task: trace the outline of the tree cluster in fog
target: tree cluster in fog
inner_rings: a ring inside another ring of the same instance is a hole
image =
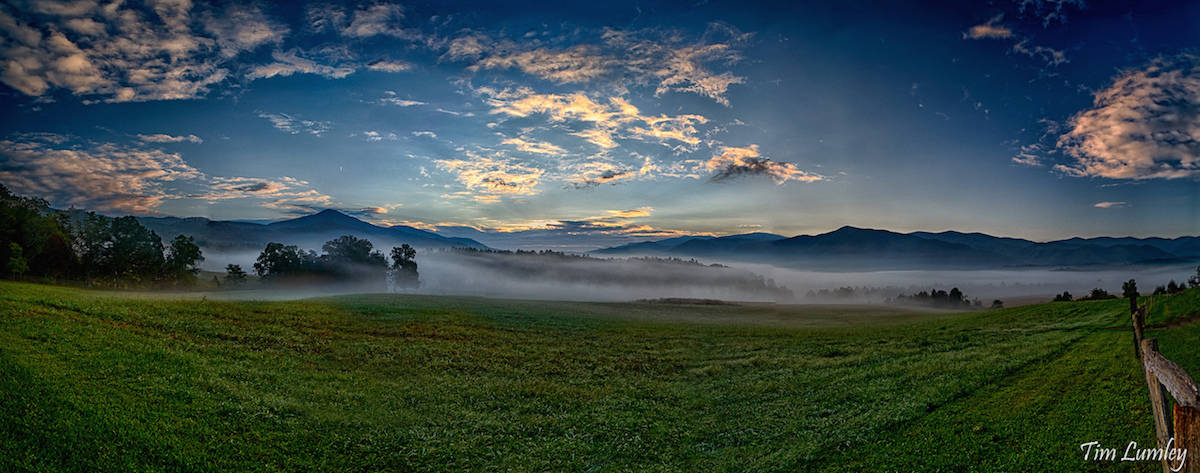
[[[344,283],[373,286],[378,289],[384,288],[390,276],[401,287],[417,287],[419,278],[415,260],[416,250],[406,244],[392,249],[391,254],[393,261],[390,265],[382,252],[375,249],[371,241],[350,235],[343,235],[325,243],[322,247],[322,255],[310,250],[304,250],[295,245],[287,245],[271,241],[258,256],[253,266],[257,274],[264,282],[313,283]],[[240,266],[231,264],[227,268],[227,279],[242,271]]]
[[[892,299],[886,300],[885,303],[904,305],[917,305],[942,308],[982,308],[982,301],[976,299],[972,302],[959,288],[955,287],[948,291],[944,290],[934,289],[927,291],[923,290],[914,294],[908,295],[901,294]],[[1002,301],[994,300],[991,308],[997,308],[1002,307]]]
[[[197,264],[205,259],[192,236],[179,235],[165,244],[159,235],[143,226],[135,217],[112,218],[90,212],[54,210],[45,200],[17,196],[0,184],[0,261],[4,262],[8,275],[14,277],[33,277],[49,280],[80,280],[92,284],[112,286],[144,286],[154,284],[177,284],[194,282],[198,271]]]

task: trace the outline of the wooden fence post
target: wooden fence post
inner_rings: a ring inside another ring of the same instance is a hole
[[[1159,448],[1165,448],[1173,436],[1172,426],[1166,414],[1166,402],[1168,394],[1152,369],[1144,369],[1155,425],[1157,443]],[[1157,353],[1157,339],[1146,339],[1142,341],[1141,351],[1148,359]],[[1170,473],[1170,466],[1168,461],[1165,457],[1162,461],[1164,473]]]
[[[1174,429],[1176,442],[1173,448],[1186,449],[1186,455],[1183,467],[1176,471],[1180,473],[1200,473],[1200,448],[1200,409],[1176,404],[1173,410]],[[1175,463],[1174,467],[1178,467],[1178,463]]]
[[[1145,305],[1131,314],[1133,322],[1134,341],[1135,355],[1138,359],[1142,359],[1142,351],[1141,347],[1144,333],[1145,312]]]

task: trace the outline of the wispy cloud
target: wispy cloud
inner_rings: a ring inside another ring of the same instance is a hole
[[[272,126],[281,131],[291,134],[295,134],[308,133],[316,136],[320,136],[331,129],[332,123],[328,121],[324,121],[308,120],[287,114],[281,113],[270,113],[260,112],[258,116],[271,122]]]
[[[1120,202],[1105,201],[1101,202],[1098,202],[1093,205],[1093,207],[1106,209],[1113,208],[1123,208],[1129,206],[1127,202]]]
[[[1009,28],[998,23],[1003,19],[1003,14],[998,14],[985,23],[973,26],[963,33],[963,38],[970,39],[1006,39],[1013,36],[1013,31]]]
[[[501,144],[513,146],[518,150],[523,152],[530,153],[554,156],[561,156],[567,153],[565,149],[551,143],[547,142],[528,141],[522,138],[509,138],[502,141]]]
[[[193,134],[176,136],[165,134],[152,134],[148,135],[144,134],[138,134],[137,136],[140,141],[151,143],[175,143],[188,142],[196,144],[203,143],[203,139]]]
[[[475,200],[483,202],[494,202],[504,195],[531,195],[537,193],[537,187],[545,171],[497,155],[487,156],[467,151],[465,159],[447,159],[434,161],[438,167],[454,174],[457,180],[475,194],[471,195]]]
[[[275,62],[255,67],[246,75],[247,79],[264,79],[279,76],[286,77],[297,73],[318,75],[330,78],[343,78],[355,72],[354,67],[340,66],[332,66],[321,64],[300,56],[299,50],[292,50],[287,52],[276,51],[271,55]]]

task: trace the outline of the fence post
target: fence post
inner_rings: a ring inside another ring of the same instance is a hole
[[[1142,351],[1141,347],[1144,333],[1145,312],[1145,305],[1131,314],[1133,322],[1134,341],[1135,355],[1138,359],[1142,359]]]
[[[1173,410],[1173,418],[1176,443],[1173,448],[1186,449],[1187,453],[1183,467],[1178,470],[1179,473],[1200,473],[1200,451],[1200,409],[1176,404]]]
[[[1159,381],[1153,370],[1145,369],[1146,382],[1149,389],[1149,394],[1155,426],[1158,447],[1165,448],[1174,434],[1171,423],[1166,414],[1166,402],[1168,394]],[[1157,339],[1144,339],[1141,345],[1141,352],[1146,356],[1157,352]],[[1163,458],[1162,463],[1165,473],[1170,473],[1170,466],[1167,459]]]

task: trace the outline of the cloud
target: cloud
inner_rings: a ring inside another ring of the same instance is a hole
[[[1042,155],[1043,149],[1042,144],[1034,143],[1027,145],[1021,146],[1020,151],[1017,155],[1011,158],[1011,161],[1018,164],[1034,167],[1038,167],[1042,166]]]
[[[1200,178],[1200,57],[1192,54],[1182,54],[1177,56],[1156,58],[1140,69],[1130,69],[1119,74],[1108,87],[1096,93],[1092,107],[1071,117],[1057,143],[1059,149],[1075,161],[1069,165],[1058,165],[1054,169],[1072,176],[1118,179]]]
[[[1012,45],[1012,51],[1018,53],[1034,58],[1040,59],[1052,66],[1057,66],[1070,61],[1066,57],[1064,52],[1047,47],[1030,44],[1029,39],[1023,39]]]
[[[354,67],[341,66],[337,67],[320,64],[312,60],[301,57],[296,49],[288,52],[275,51],[271,56],[276,62],[255,67],[245,76],[251,80],[269,78],[279,76],[285,77],[297,73],[313,74],[331,78],[343,78],[355,72]]]
[[[392,91],[385,91],[385,97],[379,99],[379,103],[404,107],[408,107],[420,105],[424,105],[427,103],[414,100],[402,99],[397,96],[396,92]]]
[[[1006,39],[1012,37],[1013,33],[1011,29],[1005,26],[997,24],[1003,19],[1003,14],[999,14],[982,24],[973,26],[963,33],[963,39]]]
[[[432,131],[412,131],[411,134],[418,137],[426,137],[435,139],[438,137],[436,133]]]
[[[279,113],[268,113],[260,112],[257,116],[268,120],[275,128],[290,134],[308,133],[316,136],[320,136],[331,128],[332,123],[328,121],[324,121],[304,120],[287,114]]]
[[[823,176],[806,172],[797,168],[794,164],[774,161],[760,155],[757,144],[746,148],[730,147],[722,147],[720,155],[713,157],[704,164],[705,169],[711,172],[716,172],[710,177],[709,182],[720,182],[743,176],[755,176],[760,175],[769,177],[778,184],[782,184],[790,180],[805,182],[813,182],[823,180]]]
[[[404,72],[413,69],[413,64],[404,61],[390,60],[384,60],[380,59],[372,62],[367,65],[368,70],[392,73]]]
[[[154,134],[150,135],[138,134],[137,136],[140,141],[151,143],[173,143],[188,142],[198,144],[203,143],[202,139],[194,134],[175,136],[164,134]]]
[[[1085,0],[1014,0],[1018,5],[1019,12],[1023,14],[1028,13],[1034,15],[1042,20],[1043,27],[1048,27],[1050,23],[1056,20],[1062,23],[1066,23],[1067,19],[1066,12],[1068,5],[1081,9],[1085,8]]]
[[[570,167],[570,175],[565,179],[572,187],[579,188],[595,187],[603,184],[616,184],[634,179],[639,176],[638,171],[616,164],[604,161],[593,160],[576,164]]]
[[[213,35],[223,57],[232,58],[244,51],[252,51],[263,45],[270,44],[279,45],[290,31],[287,27],[270,19],[259,9],[243,5],[234,4],[227,9],[222,16],[209,16],[204,22],[205,29]]]
[[[1117,202],[1106,201],[1102,202],[1094,203],[1093,207],[1106,209],[1111,208],[1123,208],[1129,206],[1127,202]]]
[[[574,83],[587,82],[610,72],[615,59],[599,54],[597,47],[589,45],[577,45],[561,51],[539,49],[508,54],[499,53],[487,57],[474,64],[470,69],[493,69],[516,68],[527,74],[559,83]],[[469,53],[457,52],[453,55],[457,57],[469,56]]]
[[[545,171],[498,156],[484,156],[471,152],[467,152],[467,159],[435,160],[436,165],[440,168],[455,174],[457,180],[467,188],[476,193],[472,197],[481,202],[495,202],[503,195],[532,195],[538,193],[536,188]]]
[[[548,142],[533,142],[527,141],[521,138],[510,138],[502,141],[501,144],[513,146],[520,151],[530,153],[557,156],[561,156],[567,153],[563,148]]]
[[[186,163],[180,155],[159,150],[131,148],[108,143],[81,147],[64,145],[65,140],[18,139],[14,140],[0,140],[0,180],[17,192],[43,197],[58,205],[67,205],[102,211],[141,214],[154,214],[157,206],[167,199],[176,198],[167,188],[174,182],[204,178],[203,174]]]
[[[572,133],[601,148],[617,147],[616,138],[631,139],[656,142],[669,146],[672,142],[681,143],[690,149],[701,142],[695,125],[709,122],[704,116],[694,114],[649,116],[642,115],[639,109],[621,97],[609,97],[606,104],[582,93],[562,94],[538,94],[527,88],[499,91],[488,88],[481,88],[477,91],[485,97],[485,101],[492,109],[490,113],[518,117],[527,117],[533,115],[544,115],[551,123],[569,123],[582,129]]]
[[[136,6],[113,3],[102,6],[97,2],[81,1],[69,3],[37,1],[32,9],[19,12],[17,17],[0,9],[0,58],[3,63],[0,80],[24,94],[39,97],[59,88],[78,96],[95,96],[107,101],[120,102],[193,98],[205,94],[211,86],[226,79],[230,73],[224,66],[224,58],[216,53],[224,46],[235,47],[237,35],[227,36],[221,18],[209,18],[208,23],[222,32],[220,36],[209,36],[194,26],[199,24],[189,2],[152,4],[149,12]]]
[[[727,92],[731,85],[743,83],[745,79],[728,71],[715,72],[710,69],[714,65],[729,66],[743,59],[738,49],[752,37],[727,25],[711,24],[701,39],[689,41],[686,35],[674,31],[605,29],[596,41],[559,48],[540,47],[537,42],[504,40],[494,41],[479,33],[472,32],[449,41],[441,60],[446,61],[471,61],[468,71],[512,69],[559,84],[603,82],[611,85],[614,90],[623,90],[629,85],[650,85],[654,87],[656,97],[668,92],[694,93],[728,106]]]

